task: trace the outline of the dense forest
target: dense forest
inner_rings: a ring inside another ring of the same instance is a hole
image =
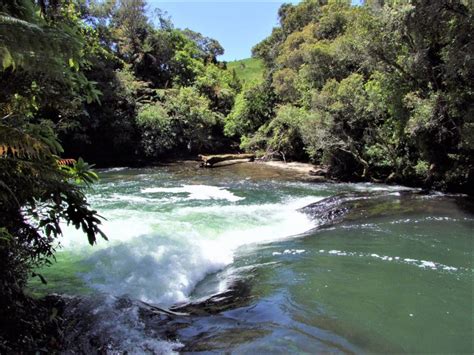
[[[246,88],[237,96],[235,106],[226,120],[225,133],[241,137],[241,146],[246,149],[259,149],[291,159],[306,159],[329,165],[330,175],[345,180],[371,179],[421,185],[443,189],[466,191],[473,186],[474,111],[473,100],[474,66],[472,55],[474,51],[472,9],[457,1],[441,1],[385,2],[372,1],[363,7],[352,7],[341,1],[330,2],[325,6],[313,1],[304,1],[297,6],[285,5],[279,9],[280,26],[274,29],[272,35],[253,48],[254,56],[264,59],[267,73],[267,81],[255,87]]]
[[[60,220],[83,229],[92,245],[100,234],[100,217],[87,203],[83,189],[97,178],[85,161],[101,166],[150,164],[167,159],[193,157],[200,153],[250,151],[266,159],[309,161],[328,166],[328,176],[337,180],[393,182],[456,192],[474,193],[474,22],[472,2],[458,0],[368,1],[362,6],[352,6],[349,1],[304,0],[297,5],[283,4],[278,13],[279,24],[267,38],[253,48],[253,56],[263,61],[263,72],[258,80],[246,80],[234,69],[218,59],[225,51],[217,41],[193,30],[176,28],[165,12],[150,9],[144,0],[95,1],[91,0],[15,0],[0,2],[0,226],[1,304],[0,316],[9,329],[0,331],[0,350],[23,348],[29,350],[51,345],[43,331],[45,327],[54,328],[54,317],[46,316],[44,308],[22,292],[32,269],[49,261],[53,256],[56,237],[61,234]]]

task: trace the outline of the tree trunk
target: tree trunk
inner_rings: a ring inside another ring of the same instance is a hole
[[[213,167],[214,164],[224,161],[232,160],[249,159],[249,161],[253,161],[255,158],[255,154],[225,154],[223,155],[198,155],[198,160],[202,161],[201,166],[204,167]]]

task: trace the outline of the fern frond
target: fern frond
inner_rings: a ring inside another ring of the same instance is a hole
[[[14,16],[4,12],[0,12],[0,70],[22,68],[32,72],[43,72],[53,76],[53,73],[59,80],[64,74],[64,70],[70,58],[76,59],[82,45],[81,41],[75,34],[74,30],[66,25],[62,25],[60,28],[32,22]]]
[[[75,164],[76,162],[76,160],[75,159],[67,158],[65,159],[58,159],[57,162],[59,166],[70,166]]]
[[[51,154],[50,148],[40,140],[18,129],[8,126],[0,125],[0,158],[6,157],[8,156],[20,159],[39,159],[44,156]]]
[[[31,30],[42,31],[43,31],[41,27],[33,23],[17,18],[5,13],[0,13],[0,26],[5,25],[17,25],[22,26]]]

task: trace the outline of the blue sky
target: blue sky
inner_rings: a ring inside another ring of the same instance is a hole
[[[177,28],[189,28],[219,41],[225,50],[225,54],[218,59],[228,61],[250,57],[252,47],[270,34],[273,27],[277,26],[277,10],[283,2],[298,3],[300,0],[289,0],[285,1],[273,0],[261,0],[257,1],[245,0],[234,1],[226,0],[203,1],[199,0],[148,0],[150,9],[159,8],[167,12],[171,17],[172,21]]]

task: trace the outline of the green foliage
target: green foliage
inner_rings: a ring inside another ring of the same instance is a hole
[[[116,3],[118,4],[112,12],[111,21],[112,32],[118,44],[118,54],[129,63],[136,64],[140,59],[143,48],[144,41],[151,29],[148,19],[145,13],[146,9],[146,2],[143,0],[121,0]]]
[[[175,154],[189,154],[188,145],[174,139],[172,134],[179,134],[182,130],[177,123],[165,125],[163,120],[155,122],[155,128],[142,119],[156,107],[166,106],[166,112],[174,111],[169,102],[174,100],[172,93],[187,87],[198,91],[200,95],[210,100],[207,120],[212,122],[216,115],[229,113],[240,85],[216,60],[216,56],[222,54],[223,49],[217,41],[190,30],[174,29],[172,24],[163,12],[155,10],[155,27],[148,18],[144,1],[127,0],[110,3],[84,4],[82,16],[95,30],[105,51],[95,53],[90,59],[90,67],[86,74],[89,80],[97,83],[97,89],[101,91],[101,106],[96,102],[79,104],[75,116],[66,124],[58,115],[57,120],[62,123],[61,137],[65,144],[66,151],[75,156],[82,156],[102,164],[129,164],[140,160],[144,148],[149,156],[156,156],[169,151],[173,146]],[[219,134],[219,125],[210,124],[214,136]],[[156,126],[158,122],[164,123],[159,130]]]
[[[137,117],[137,122],[142,131],[141,145],[144,152],[150,156],[155,156],[175,150],[180,151],[197,152],[211,148],[215,130],[222,124],[222,116],[218,113],[211,110],[211,102],[194,88],[190,87],[185,87],[178,90],[169,90],[163,94],[162,102],[145,105],[141,108]]]
[[[205,68],[204,72],[197,77],[194,85],[199,91],[201,93],[211,100],[212,105],[211,106],[212,109],[225,115],[229,113],[233,106],[236,93],[239,88],[240,90],[240,83],[228,72],[213,64],[209,64]]]
[[[28,67],[28,69],[57,75],[59,70],[63,69],[66,63],[73,63],[72,68],[79,59],[79,51],[82,40],[73,34],[75,29],[66,22],[56,23],[48,23],[48,19],[37,15],[37,7],[30,1],[22,0],[14,5],[0,4],[0,49],[2,66],[2,70],[11,69],[15,70],[21,67]],[[10,35],[15,32],[15,36]]]
[[[275,118],[260,127],[256,133],[252,137],[244,139],[241,145],[242,149],[265,149],[267,156],[279,155],[284,159],[303,159],[305,158],[303,141],[301,131],[302,122],[307,122],[313,119],[310,113],[304,109],[289,105],[278,107]]]
[[[74,162],[72,166],[66,165],[61,165],[61,169],[68,175],[69,179],[73,180],[77,184],[84,184],[88,186],[98,181],[99,179],[98,175],[93,171],[91,170],[94,165],[90,165],[81,158]]]
[[[275,28],[270,36],[254,47],[253,54],[265,62],[268,77],[278,97],[278,103],[300,107],[310,111],[311,115],[301,122],[300,133],[303,143],[302,152],[306,151],[312,160],[329,164],[329,171],[334,177],[346,179],[373,178],[416,184],[467,191],[473,176],[473,82],[473,43],[468,39],[474,28],[473,7],[466,2],[445,0],[441,1],[414,0],[404,2],[386,1],[383,7],[376,1],[363,6],[351,6],[349,2],[333,1],[326,2],[304,1],[297,5],[283,5],[280,10],[280,27]],[[247,147],[258,141],[259,149],[270,149],[275,145],[268,137],[270,124],[262,123],[260,128],[252,127],[256,133],[252,136],[251,129],[240,133]]]
[[[217,113],[212,111],[210,107],[211,103],[207,98],[201,95],[194,88],[182,88],[176,93],[172,92],[167,101],[168,111],[173,120],[179,123],[182,132],[178,137],[180,144],[186,144],[188,151],[198,151],[202,149],[206,149],[212,137],[212,128],[222,123],[222,117]]]
[[[0,77],[2,84],[0,95],[0,210],[0,266],[2,270],[0,277],[0,301],[3,305],[0,311],[0,352],[33,352],[48,344],[44,329],[55,325],[43,319],[45,309],[23,294],[23,289],[34,268],[46,263],[50,263],[62,232],[61,223],[69,224],[84,232],[90,244],[94,244],[98,236],[106,237],[99,228],[101,223],[100,218],[87,202],[83,190],[75,181],[84,181],[86,185],[92,183],[97,177],[83,160],[78,160],[71,168],[64,168],[58,156],[63,150],[57,139],[57,125],[52,118],[67,114],[68,119],[80,112],[80,106],[97,102],[100,94],[94,82],[87,79],[85,72],[91,65],[83,50],[93,52],[96,44],[94,34],[79,18],[75,4],[70,2],[61,5],[41,2],[39,7],[32,1],[20,0],[0,6],[0,52],[3,56]]]
[[[245,88],[242,92],[237,95],[233,109],[225,119],[224,133],[228,136],[244,136],[255,132],[258,128],[269,120],[274,116],[274,106],[276,101],[276,97],[268,82],[263,83]]]
[[[34,319],[35,315],[24,314],[30,302],[22,292],[31,270],[51,261],[57,243],[56,239],[62,234],[61,222],[72,225],[77,229],[81,228],[92,245],[98,236],[106,237],[99,228],[101,221],[96,211],[90,209],[82,189],[73,182],[82,180],[90,184],[97,177],[81,159],[72,168],[65,171],[59,164],[55,154],[60,147],[55,138],[53,131],[29,124],[19,126],[9,125],[0,127],[0,146],[5,147],[0,155],[0,207],[2,211],[0,218],[0,256],[2,271],[0,278],[1,285],[0,298],[4,306],[0,312],[0,316],[8,325],[8,330],[0,326],[0,343],[6,342],[12,344],[35,332],[42,332],[41,327],[42,322]],[[35,343],[22,343],[21,348],[34,350]],[[36,344],[40,344],[41,335],[37,335]],[[30,318],[34,318],[31,324],[25,321]]]
[[[169,117],[167,109],[160,103],[144,105],[139,111],[137,117],[137,123],[143,130],[141,143],[143,148],[144,153],[148,156],[152,156],[164,153],[172,150],[177,144],[176,133],[174,130],[172,119]]]
[[[429,165],[428,162],[421,160],[420,159],[414,167],[416,174],[422,177],[426,177],[428,173],[429,169]]]
[[[217,63],[217,56],[224,54],[224,49],[217,40],[204,36],[200,33],[193,31],[189,29],[185,29],[182,33],[195,43],[199,51],[199,55],[201,59],[207,62]]]
[[[152,82],[153,86],[160,88],[168,88],[174,85],[187,86],[192,85],[197,75],[203,71],[205,66],[206,60],[197,44],[182,31],[174,29],[167,29],[165,30],[150,30],[149,34],[144,38],[143,45],[143,50],[134,62],[134,66],[138,77]]]

